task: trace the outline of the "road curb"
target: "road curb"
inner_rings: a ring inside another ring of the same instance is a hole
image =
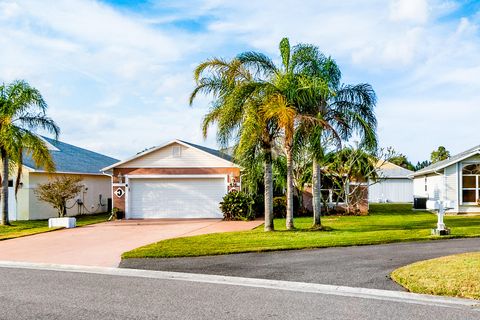
[[[7,261],[0,261],[0,268],[8,268],[84,273],[130,277],[134,277],[178,281],[184,281],[205,283],[238,286],[290,291],[331,295],[399,302],[413,304],[417,304],[460,309],[469,308],[480,312],[480,301],[460,298],[454,298],[421,294],[377,289],[351,287],[288,281],[213,275],[186,273],[144,270],[138,269],[127,269],[104,267],[36,263]]]

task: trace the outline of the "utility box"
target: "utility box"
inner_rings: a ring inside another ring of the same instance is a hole
[[[419,210],[423,210],[427,209],[426,204],[426,203],[428,199],[424,197],[415,197],[414,200],[413,205],[413,209]]]

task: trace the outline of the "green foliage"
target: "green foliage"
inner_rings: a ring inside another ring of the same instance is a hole
[[[279,45],[281,62],[278,66],[266,54],[255,52],[243,52],[230,61],[217,58],[210,59],[198,65],[194,72],[196,87],[189,98],[191,104],[199,93],[212,96],[212,106],[209,112],[205,115],[202,128],[205,136],[209,127],[215,124],[217,129],[217,141],[221,147],[228,147],[232,142],[235,146],[233,154],[236,162],[244,168],[243,185],[249,193],[253,193],[263,182],[261,178],[265,167],[270,168],[278,156],[286,156],[288,160],[284,167],[280,166],[274,167],[276,188],[286,189],[290,200],[294,192],[292,186],[286,184],[286,175],[293,171],[294,187],[301,193],[306,181],[311,182],[311,170],[306,168],[313,159],[320,159],[327,147],[324,143],[340,145],[342,140],[347,140],[355,134],[359,137],[362,146],[373,150],[377,147],[376,127],[377,123],[373,109],[376,103],[376,96],[370,84],[345,85],[341,83],[341,72],[334,60],[323,55],[316,46],[300,44],[292,47],[287,37],[283,38]],[[281,146],[284,154],[274,153],[275,146]],[[289,212],[289,227],[294,225]],[[309,160],[302,163],[298,159]],[[264,189],[269,190],[271,183]],[[283,170],[284,176],[278,176]]]
[[[0,151],[3,168],[3,175],[8,175],[8,168],[13,163],[17,169],[16,177],[15,194],[16,196],[21,180],[23,160],[24,155],[29,155],[38,167],[42,167],[49,172],[55,171],[55,166],[46,144],[41,138],[33,133],[38,129],[53,133],[57,139],[60,130],[53,120],[46,115],[47,105],[38,90],[32,87],[26,81],[15,81],[9,84],[4,84],[0,85]],[[4,205],[1,214],[1,224],[8,225],[8,214]],[[8,185],[5,183],[2,187],[2,196],[8,199]],[[7,177],[0,177],[5,179],[8,180]]]
[[[401,154],[397,154],[392,157],[386,160],[401,167],[410,170],[415,171],[415,166],[409,161],[405,155]]]
[[[426,160],[425,160],[421,162],[417,162],[417,163],[414,168],[416,172],[417,171],[420,170],[432,164],[430,161]]]
[[[224,220],[253,220],[255,217],[255,213],[252,209],[254,204],[254,200],[248,195],[245,192],[233,190],[225,195],[220,203],[220,208],[224,216]]]
[[[443,146],[439,146],[437,149],[437,150],[432,151],[431,155],[431,159],[430,159],[432,164],[437,162],[445,160],[449,158],[450,158],[450,152]]]
[[[39,200],[46,202],[52,205],[57,211],[59,217],[65,217],[67,208],[66,202],[74,198],[79,194],[82,189],[82,185],[79,183],[83,180],[79,177],[75,176],[59,176],[61,177],[56,177],[51,181],[47,183],[38,185],[34,192]]]
[[[273,209],[274,217],[277,218],[285,218],[286,212],[286,197],[284,196],[280,196],[278,197],[274,197],[273,202]]]

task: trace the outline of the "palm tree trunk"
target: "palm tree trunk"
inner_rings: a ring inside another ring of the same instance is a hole
[[[274,229],[273,199],[273,188],[272,165],[272,160],[271,145],[270,144],[265,148],[264,175],[264,203],[265,207],[264,214],[265,218],[264,229],[266,231],[273,231]]]
[[[5,150],[2,148],[0,151],[1,158],[2,162],[2,176],[1,197],[2,201],[1,214],[1,222],[0,220],[1,225],[10,225],[8,218],[8,158]]]
[[[292,149],[292,145],[287,145],[286,149],[287,171],[287,180],[286,203],[287,210],[286,215],[286,226],[287,230],[295,229],[294,228],[293,213],[294,209],[293,204],[293,166]]]
[[[312,186],[313,204],[313,219],[314,217],[313,227],[321,227],[321,201],[322,203],[321,196],[321,168],[318,162],[314,160],[313,163]]]

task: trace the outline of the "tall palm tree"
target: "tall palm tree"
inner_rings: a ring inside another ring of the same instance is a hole
[[[37,165],[42,166],[48,171],[54,170],[54,164],[45,141],[34,133],[38,128],[54,134],[57,139],[60,130],[53,120],[46,116],[47,105],[38,90],[30,86],[27,82],[18,80],[8,84],[4,84],[0,85],[0,155],[2,163],[1,181],[2,179],[1,195],[2,203],[0,224],[5,225],[9,225],[8,216],[8,185],[9,169],[10,159],[14,162],[17,172],[16,190],[18,190],[23,161],[24,154],[31,156]]]
[[[194,71],[196,86],[190,97],[190,105],[199,93],[213,95],[213,102],[210,110],[204,118],[202,129],[205,138],[210,125],[217,124],[217,141],[223,147],[227,147],[232,140],[235,142],[234,157],[239,160],[243,167],[254,166],[258,157],[262,157],[264,165],[265,217],[264,231],[274,231],[273,218],[273,189],[272,166],[272,150],[275,137],[278,131],[275,123],[265,118],[262,105],[266,103],[265,93],[262,89],[263,83],[259,82],[252,74],[237,58],[230,61],[215,58],[201,63]]]
[[[326,131],[334,130],[325,120],[318,116],[317,112],[312,112],[312,106],[317,106],[321,100],[325,101],[330,91],[327,79],[323,77],[315,76],[305,70],[316,66],[307,64],[307,59],[303,57],[311,46],[305,45],[299,45],[291,47],[288,38],[283,38],[280,43],[279,48],[282,63],[278,66],[266,55],[255,52],[245,52],[236,57],[245,66],[255,71],[257,76],[261,79],[262,87],[268,98],[268,102],[264,106],[266,118],[275,121],[282,130],[283,134],[283,143],[287,164],[287,177],[286,196],[287,200],[286,229],[294,229],[293,216],[293,197],[294,193],[293,178],[293,154],[295,142],[294,137],[298,127],[304,124],[310,126],[316,124],[322,126]]]
[[[323,124],[316,122],[313,126],[305,127],[298,131],[301,136],[308,137],[305,143],[309,145],[313,158],[312,179],[313,206],[314,214],[314,227],[321,227],[321,168],[319,164],[327,147],[325,141],[333,142],[339,147],[342,140],[347,140],[355,134],[361,139],[362,146],[370,150],[376,149],[377,143],[376,128],[377,124],[374,109],[376,102],[376,95],[370,84],[347,85],[341,84],[341,71],[333,59],[325,57],[316,46],[308,45],[303,45],[297,49],[296,64],[299,72],[312,79],[322,79],[328,86],[327,95],[318,94],[316,101],[310,108],[310,112],[317,112],[317,117],[323,120]]]

